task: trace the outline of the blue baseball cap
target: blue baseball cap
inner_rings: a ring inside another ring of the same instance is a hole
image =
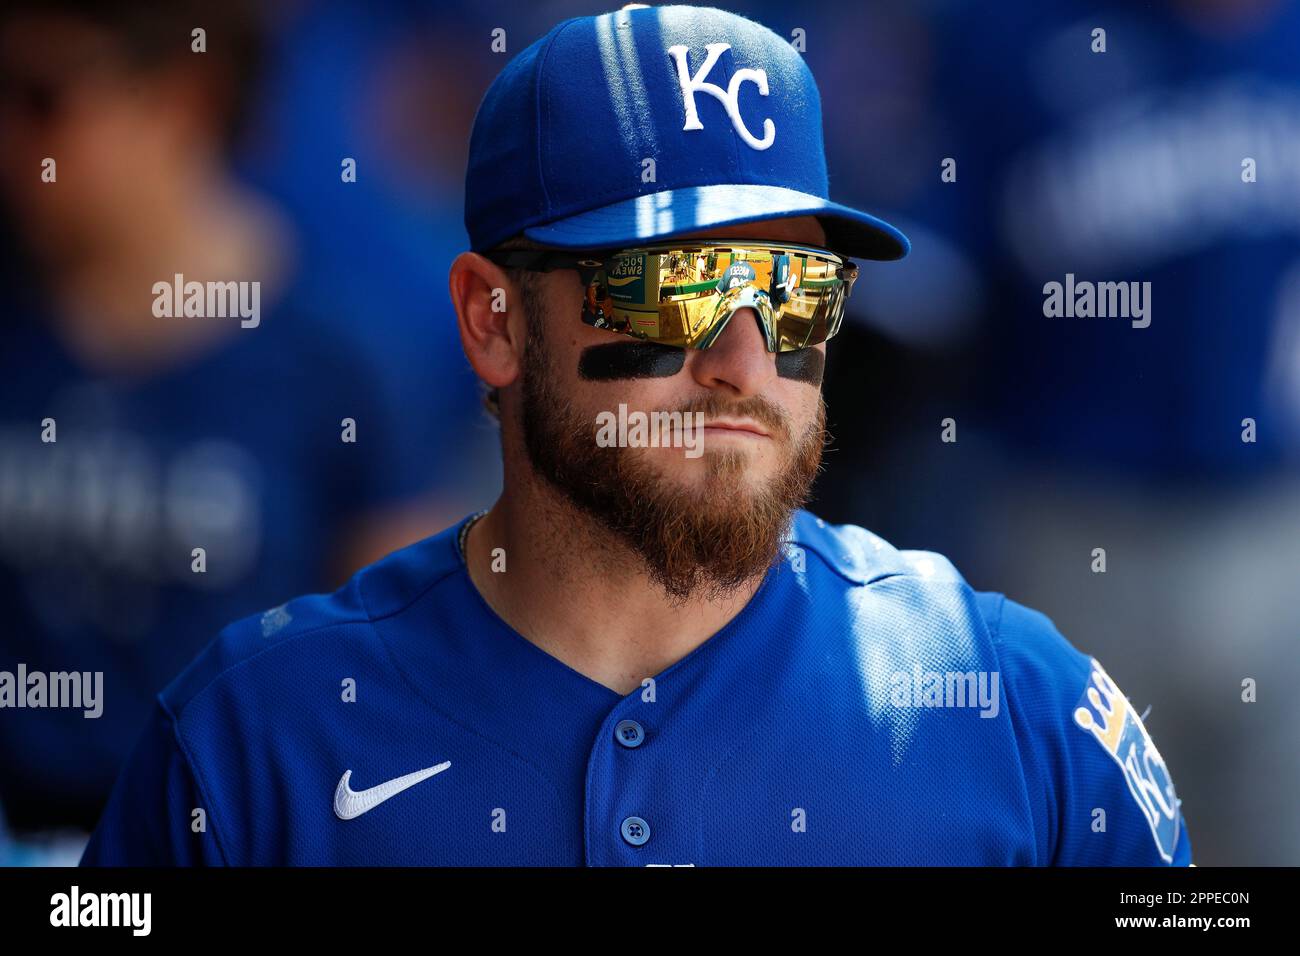
[[[658,241],[683,233],[765,219],[815,215],[826,229],[828,247],[841,255],[880,260],[901,259],[911,247],[906,237],[887,221],[829,200],[819,92],[810,70],[793,45],[759,23],[725,11],[691,6],[629,7],[617,12],[565,20],[513,58],[490,86],[477,112],[471,136],[466,186],[465,222],[473,251],[482,252],[517,234],[550,246],[578,249],[615,248]]]

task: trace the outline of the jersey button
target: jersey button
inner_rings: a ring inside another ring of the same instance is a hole
[[[617,742],[624,747],[630,749],[638,747],[645,739],[644,729],[637,721],[628,719],[619,721],[614,729],[614,735]]]
[[[650,829],[648,824],[643,818],[633,816],[623,819],[621,827],[621,835],[626,842],[633,846],[641,846],[648,842],[650,835]]]

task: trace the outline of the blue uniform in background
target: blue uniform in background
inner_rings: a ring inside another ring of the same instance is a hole
[[[1186,865],[1192,852],[1172,782],[1136,713],[1095,662],[1073,648],[1045,617],[997,594],[975,592],[939,554],[897,550],[862,528],[830,525],[799,511],[782,557],[744,610],[712,638],[627,697],[591,681],[509,629],[489,608],[470,581],[453,528],[372,564],[336,593],[301,598],[228,627],[164,693],[84,856],[85,864],[698,865],[807,864]]]
[[[92,373],[67,351],[42,320],[7,324],[0,366],[0,528],[0,671],[103,672],[102,716],[87,719],[81,709],[6,708],[0,721],[0,801],[15,827],[92,826],[160,691],[227,622],[332,580],[330,562],[349,519],[424,496],[440,480],[428,449],[404,443],[401,425],[420,410],[392,408],[374,370],[336,332],[289,307],[276,307],[254,328],[236,328],[210,352],[167,370],[137,375]],[[42,442],[42,422],[48,416],[56,425],[57,442]],[[356,442],[342,441],[343,419],[356,421]],[[206,571],[194,573],[192,550],[205,550]]]
[[[963,3],[936,21],[942,79],[935,82],[935,100],[950,107],[934,155],[958,159],[959,180],[924,191],[915,213],[955,240],[990,284],[988,318],[1000,336],[987,382],[995,400],[989,418],[1021,454],[1058,464],[1161,480],[1224,480],[1268,473],[1297,458],[1300,417],[1300,221],[1294,158],[1300,146],[1300,57],[1300,3],[1243,4],[1232,20],[1196,22],[1196,4],[1012,0],[992,19],[983,4]],[[1043,312],[1045,283],[1067,279],[1092,282],[1150,282],[1149,326],[1135,329],[1128,318],[1047,318]],[[1260,422],[1256,442],[1242,443],[1243,418]],[[1094,52],[1097,29],[1105,29],[1106,52]]]

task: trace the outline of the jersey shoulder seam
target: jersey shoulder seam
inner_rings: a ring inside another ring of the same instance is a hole
[[[1012,680],[1004,679],[1002,683],[1013,725],[1012,738],[1017,756],[1017,764],[1027,808],[1031,821],[1036,819],[1033,801],[1025,766],[1027,755],[1015,726],[1018,719],[1027,720],[1019,705],[1018,696],[1013,703],[1015,691]],[[996,618],[986,620],[994,653],[1001,671],[1006,672],[1006,661],[1002,652],[1007,646],[1003,639],[1002,626],[1008,599],[1005,593],[995,592]],[[1046,849],[1048,858],[1036,861],[1039,866],[1051,866],[1058,853],[1059,847],[1058,833],[1059,819],[1055,819],[1050,799],[1045,807],[1049,818],[1043,822],[1049,830]],[[1033,732],[1033,728],[1025,721],[1023,730],[1027,734]],[[1038,841],[1035,833],[1035,856],[1038,856]],[[987,594],[991,592],[974,592]]]
[[[288,635],[253,653],[230,663],[209,679],[197,690],[180,703],[174,712],[177,723],[183,718],[186,709],[234,671],[251,664],[267,654],[307,636],[347,625],[364,624],[372,625],[379,621],[398,615],[408,609],[412,604],[455,572],[455,567],[446,570],[424,584],[407,600],[397,607],[376,616],[371,612],[360,583],[364,575],[358,574],[345,587],[354,590],[361,613],[346,616],[339,619],[314,625]]]
[[[362,584],[363,575],[359,575],[354,579],[357,598],[364,615],[360,620],[347,622],[351,623],[367,623],[372,625],[378,622],[395,616],[404,612],[433,589],[459,570],[459,565],[452,565],[436,575],[417,589],[400,605],[377,615],[371,612]]]
[[[182,758],[194,782],[195,787],[206,807],[206,813],[215,845],[224,866],[231,866],[231,857],[225,846],[217,822],[216,803],[212,798],[197,764],[180,732],[178,718],[161,694],[156,699],[169,720],[173,739]]]
[[[993,621],[986,618],[986,622],[990,629],[990,637],[992,642],[996,645],[1002,645],[1002,633],[1001,628],[1007,599],[1004,593],[998,592],[996,595],[996,617]],[[977,594],[980,592],[976,592],[972,589],[973,593]]]
[[[897,569],[886,569],[874,576],[864,577],[854,577],[849,574],[827,555],[821,546],[796,537],[787,540],[787,544],[809,551],[816,556],[827,569],[848,583],[857,586],[866,586],[890,577],[907,575],[908,571]]]

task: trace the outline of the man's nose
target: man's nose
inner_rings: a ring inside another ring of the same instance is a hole
[[[754,308],[747,307],[736,310],[724,330],[708,349],[692,350],[689,371],[698,383],[709,388],[725,388],[740,398],[759,394],[776,375],[774,355],[767,351],[765,339]]]

